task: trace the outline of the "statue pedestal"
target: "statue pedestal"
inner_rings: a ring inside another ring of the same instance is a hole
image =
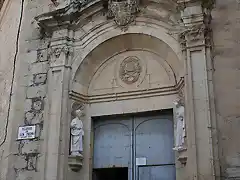
[[[69,155],[68,160],[68,164],[72,171],[78,172],[82,167],[83,163],[83,156],[81,155],[76,155],[78,156],[74,155]]]

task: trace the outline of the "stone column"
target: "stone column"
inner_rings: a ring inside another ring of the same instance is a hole
[[[48,101],[48,105],[47,109],[49,110],[46,116],[46,120],[45,129],[46,127],[45,136],[46,141],[45,148],[45,154],[46,154],[44,166],[45,171],[43,179],[46,180],[61,180],[66,179],[67,170],[68,166],[67,163],[69,151],[69,134],[70,114],[69,112],[70,108],[70,104],[68,96],[71,68],[70,64],[71,56],[71,47],[67,44],[67,40],[62,40],[62,37],[68,37],[70,31],[66,30],[61,30],[61,32],[55,31],[53,34],[51,45],[49,49],[50,68],[48,74]]]
[[[185,42],[186,62],[186,73],[185,77],[186,103],[187,122],[188,143],[188,159],[187,166],[189,175],[188,179],[205,179],[212,180],[219,177],[219,169],[216,139],[216,123],[213,92],[211,54],[211,32],[209,26],[211,17],[208,9],[203,9],[201,1],[187,0],[189,1],[179,2],[181,6],[181,14],[184,26],[184,29],[181,35],[184,44]]]

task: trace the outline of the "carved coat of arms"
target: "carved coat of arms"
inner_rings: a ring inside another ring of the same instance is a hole
[[[129,57],[125,59],[124,59],[120,65],[120,68],[119,72],[121,80],[127,84],[131,84],[136,82],[139,78],[140,75],[142,71],[142,67],[140,63],[140,60],[136,57]]]
[[[109,1],[108,10],[109,8],[109,17],[114,17],[114,19],[117,25],[120,26],[125,26],[134,20],[134,15],[132,15],[138,11],[138,5],[136,1],[134,0],[129,1],[131,2],[127,1],[119,1],[121,2],[115,1]]]

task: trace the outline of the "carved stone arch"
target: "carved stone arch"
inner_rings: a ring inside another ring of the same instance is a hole
[[[93,81],[97,82],[96,79],[99,74],[100,69],[102,72],[103,67],[106,67],[106,63],[108,63],[114,59],[124,54],[128,54],[122,61],[126,58],[136,56],[136,53],[142,54],[145,58],[138,57],[140,63],[139,68],[142,67],[141,71],[146,71],[145,63],[149,61],[147,55],[151,59],[155,59],[160,64],[159,69],[159,78],[157,82],[162,85],[154,86],[153,85],[152,89],[158,88],[162,88],[175,87],[171,90],[177,90],[179,83],[182,84],[183,65],[182,61],[178,57],[171,47],[156,37],[149,35],[137,33],[127,33],[110,38],[103,42],[88,53],[86,57],[79,62],[79,59],[77,62],[81,64],[76,71],[75,76],[73,79],[73,87],[72,91],[75,93],[84,95],[85,96],[97,95],[98,93],[92,91],[93,85]],[[115,85],[119,87],[124,87],[124,83],[119,79],[120,75],[115,75],[107,76],[109,77],[114,76],[120,84]],[[139,74],[140,82],[137,83],[139,86],[144,80],[145,77],[144,72]],[[164,76],[168,77],[170,82],[162,81],[160,78]],[[133,84],[133,87],[137,85],[133,83],[129,83],[127,88],[130,88],[129,84]],[[111,89],[110,84],[105,84],[105,86]],[[140,90],[147,89],[146,86]],[[104,91],[107,93],[113,92],[111,91]],[[120,69],[112,70],[117,72]],[[152,65],[154,68],[158,64]],[[131,88],[132,90],[136,90],[137,88]],[[120,66],[119,63],[114,66]],[[74,65],[75,64],[77,59],[75,59]],[[75,65],[72,67],[75,68]],[[136,80],[138,80],[138,76]],[[109,80],[109,82],[113,80]]]
[[[169,60],[164,57],[162,57],[172,71],[175,77],[175,81],[178,83],[183,76],[183,62],[181,49],[178,40],[173,36],[169,35],[169,26],[165,26],[158,21],[144,17],[141,17],[141,21],[138,22],[134,25],[129,27],[128,30],[124,32],[110,26],[109,28],[102,27],[98,27],[98,29],[103,28],[100,35],[96,36],[97,32],[93,31],[88,34],[81,39],[81,43],[77,41],[76,44],[78,45],[76,48],[75,55],[72,62],[72,82],[73,82],[71,90],[73,94],[75,93],[85,95],[83,96],[88,96],[88,92],[89,82],[88,85],[77,82],[76,78],[80,72],[81,68],[82,68],[88,64],[92,64],[89,59],[94,59],[94,53],[95,55],[95,60],[100,58],[103,62],[104,61],[114,55],[122,51],[125,51],[129,49],[141,49],[147,51],[151,51],[161,56],[164,51],[169,52]],[[156,44],[164,44],[163,46],[168,49],[160,48],[157,51],[156,47],[149,47],[135,46],[140,43],[134,40],[130,43],[132,47],[122,48],[124,47],[118,47],[118,49],[113,50],[110,54],[103,56],[96,55],[99,54],[99,49],[103,48],[104,45],[115,41],[115,45],[121,46],[121,38],[125,36],[131,37],[137,36],[142,37],[146,37]],[[97,66],[96,66],[93,74],[90,76],[83,75],[84,68],[79,77],[83,77],[90,82],[93,75],[96,71]],[[148,21],[148,28],[143,23]],[[174,63],[179,65],[174,67]],[[106,27],[106,24],[102,25]],[[144,26],[144,31],[142,30]],[[171,62],[167,62],[170,60]]]
[[[183,60],[182,53],[179,41],[177,36],[174,36],[170,35],[170,26],[167,27],[161,22],[150,18],[142,17],[139,19],[139,23],[138,20],[135,25],[130,26],[127,31],[124,32],[119,29],[115,28],[112,24],[112,22],[104,23],[99,24],[97,28],[88,33],[82,38],[81,38],[78,43],[78,39],[76,42],[76,52],[73,58],[72,65],[71,64],[72,70],[72,80],[73,80],[78,69],[82,63],[83,61],[89,54],[91,52],[97,47],[101,44],[111,39],[120,35],[129,34],[140,34],[147,35],[149,36],[160,40],[167,44],[172,50],[178,58],[178,60],[182,62],[183,65]],[[146,23],[148,23],[148,26],[146,27]],[[100,28],[101,30],[102,31],[98,32]]]

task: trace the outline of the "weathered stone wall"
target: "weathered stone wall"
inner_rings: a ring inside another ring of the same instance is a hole
[[[19,23],[20,5],[20,1],[9,1],[11,2],[6,1],[6,5],[5,3],[2,9],[1,8],[1,4],[4,1],[0,1],[0,7],[1,11],[0,16],[0,45],[1,49],[0,56],[0,143],[1,145],[4,140],[5,136],[5,129],[9,103],[9,99],[11,84],[12,77],[13,63],[15,51],[15,45],[17,33],[17,28]],[[3,155],[7,153],[8,152],[3,152],[4,147],[4,143],[0,148],[0,180],[1,178],[3,162]]]
[[[216,109],[219,132],[219,149],[221,168],[221,174],[222,178],[231,178],[240,179],[240,145],[239,141],[240,131],[239,129],[240,125],[240,55],[239,47],[240,43],[240,2],[236,0],[217,0],[216,5],[212,13],[213,18],[212,22],[214,46],[214,66],[215,70],[214,75],[214,80],[216,103]]]
[[[19,39],[19,49],[16,63],[16,67],[12,97],[11,109],[6,143],[3,144],[2,148],[4,152],[0,151],[0,159],[2,156],[2,160],[0,163],[0,180],[9,179],[40,179],[40,174],[41,162],[43,147],[43,135],[42,130],[44,119],[44,108],[46,93],[47,73],[48,65],[46,53],[47,53],[48,41],[47,39],[41,39],[41,34],[38,27],[35,23],[34,18],[37,14],[48,10],[49,3],[43,1],[40,5],[38,0],[32,1],[19,1],[11,0],[8,6],[0,25],[1,30],[0,39],[1,46],[0,61],[0,130],[0,143],[2,142],[4,135],[4,128],[6,121],[8,106],[8,101],[10,90],[14,57],[16,45],[17,32],[20,18],[21,3],[24,2],[24,6],[23,17],[21,25],[21,31]],[[34,140],[16,141],[17,135],[18,127],[25,125],[36,125],[38,137]]]
[[[5,180],[44,179],[44,140],[46,140],[44,136],[43,126],[48,109],[46,101],[47,83],[47,74],[49,67],[47,52],[49,43],[48,39],[41,39],[41,33],[33,20],[35,16],[48,11],[49,5],[51,1],[47,0],[36,0],[26,1],[23,22],[22,26],[25,30],[21,32],[19,54],[17,60],[17,64],[15,84],[13,95],[12,115],[9,120],[8,138],[6,143],[0,148],[0,179]],[[239,129],[240,115],[240,80],[240,63],[239,59],[240,55],[239,47],[240,39],[239,33],[240,27],[240,3],[236,0],[216,0],[216,6],[213,11],[213,18],[212,22],[214,46],[214,80],[216,103],[216,108],[219,131],[219,149],[222,177],[233,178],[240,178],[240,150],[239,137],[240,133]],[[11,0],[5,12],[4,17],[0,17],[0,45],[1,49],[0,58],[0,144],[4,136],[4,127],[5,127],[12,74],[13,63],[18,24],[19,24],[21,1]],[[37,125],[39,133],[39,137],[30,141],[16,141],[17,129],[21,125]],[[58,177],[52,177],[53,179]]]

